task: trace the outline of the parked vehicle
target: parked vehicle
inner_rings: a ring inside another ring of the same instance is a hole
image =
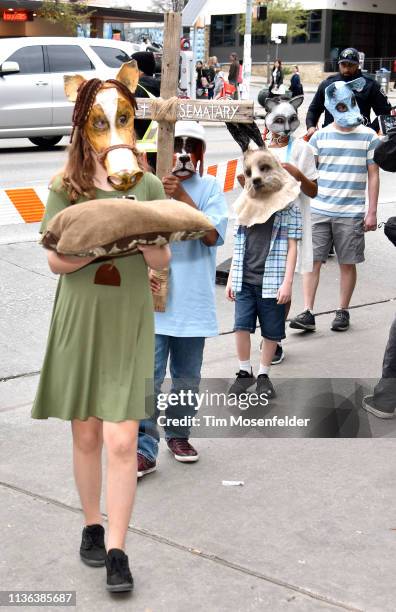
[[[23,37],[17,38],[0,39],[0,138],[28,138],[34,144],[40,147],[48,147],[57,144],[62,137],[71,133],[71,121],[73,106],[65,97],[63,75],[79,73],[88,79],[98,77],[102,79],[114,78],[121,64],[130,60],[130,56],[137,50],[138,45],[128,42],[112,40],[64,37]]]

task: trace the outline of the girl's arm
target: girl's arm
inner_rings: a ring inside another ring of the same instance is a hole
[[[171,257],[171,253],[170,249],[168,245],[161,246],[143,245],[138,245],[138,248],[142,253],[148,267],[155,270],[161,270],[165,268],[169,265]]]
[[[306,177],[297,167],[292,164],[288,163],[283,163],[282,165],[295,179],[301,183],[301,191],[307,196],[312,198],[316,197],[318,189],[316,180],[311,180]]]
[[[93,257],[72,257],[61,255],[52,250],[48,250],[47,253],[48,263],[51,271],[55,274],[68,274],[74,272],[83,267],[89,264],[97,258]]]

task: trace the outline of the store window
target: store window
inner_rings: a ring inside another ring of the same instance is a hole
[[[236,15],[216,15],[212,16],[211,27],[211,35],[210,46],[218,46],[235,47],[237,35],[236,32]]]
[[[47,45],[49,64],[49,72],[85,71],[94,69],[94,67],[88,56],[85,53],[78,45]]]
[[[41,45],[34,45],[21,48],[10,56],[6,61],[13,61],[18,63],[20,70],[18,74],[37,74],[44,73],[43,49]]]
[[[292,38],[292,43],[319,43],[321,39],[322,19],[322,13],[321,9],[316,11],[311,11],[308,16],[307,21],[307,34],[298,36]]]

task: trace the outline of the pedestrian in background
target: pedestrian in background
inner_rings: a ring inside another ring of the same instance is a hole
[[[206,77],[204,77],[204,69],[203,62],[201,61],[197,61],[196,64],[196,98],[199,99],[203,97],[205,93],[205,89],[204,85],[206,82]],[[205,81],[202,80],[205,79]]]
[[[295,96],[303,95],[304,93],[298,66],[293,66],[293,74],[291,78],[289,90],[291,91],[292,97],[297,97]]]
[[[323,112],[325,113],[324,118],[323,127],[325,127],[333,122],[334,118],[331,114],[325,107],[325,90],[332,83],[339,81],[348,82],[360,77],[365,80],[361,91],[357,91],[355,94],[357,104],[364,119],[365,125],[372,127],[376,132],[380,131],[377,118],[371,124],[371,110],[378,116],[384,114],[389,116],[391,109],[391,105],[380,87],[379,83],[361,72],[359,61],[359,52],[353,48],[348,48],[343,50],[340,54],[338,62],[339,66],[339,73],[331,76],[321,82],[315,95],[308,109],[306,118],[307,134],[309,137],[315,132],[320,117]]]
[[[235,88],[234,99],[239,99],[238,88],[238,81],[240,66],[238,56],[234,51],[229,57],[230,63],[229,71],[228,76],[228,82]]]
[[[270,86],[269,87],[269,92],[270,96],[281,95],[285,93],[285,89],[283,85],[283,79],[284,77],[282,68],[282,64],[281,60],[277,59],[273,66]]]
[[[209,57],[207,66],[204,71],[208,84],[207,88],[208,92],[208,99],[213,99],[214,97],[215,86],[216,68],[217,59],[215,56]]]

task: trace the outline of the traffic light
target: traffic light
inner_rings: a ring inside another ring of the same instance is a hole
[[[267,18],[267,6],[261,5],[256,5],[254,8],[254,16],[257,21],[265,21]]]

